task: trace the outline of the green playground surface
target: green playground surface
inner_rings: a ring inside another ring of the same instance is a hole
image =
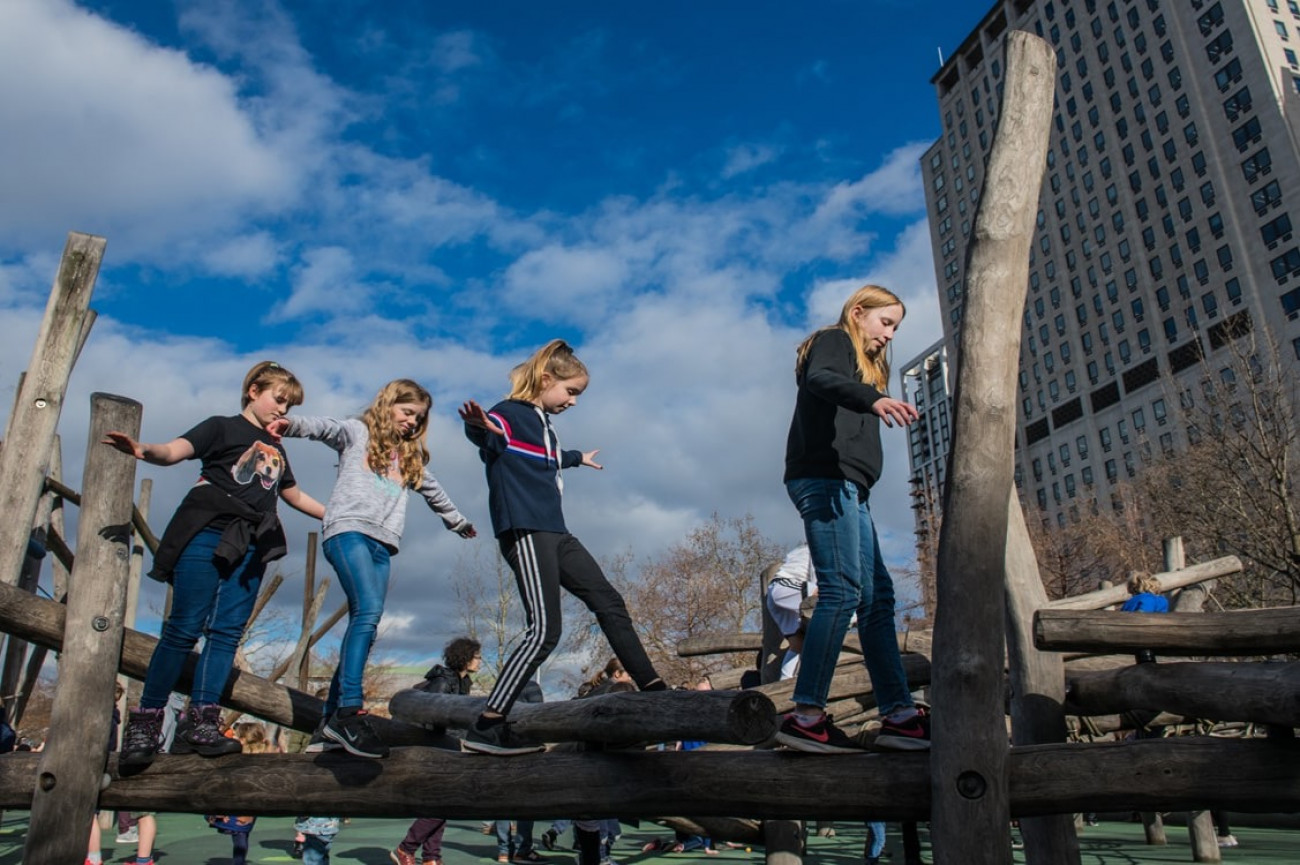
[[[1167,846],[1147,846],[1141,823],[1103,819],[1098,826],[1084,826],[1080,835],[1083,865],[1145,865],[1157,863],[1187,863],[1192,861],[1187,829],[1184,825],[1166,824]],[[215,833],[198,815],[160,814],[155,857],[159,865],[222,865],[231,859],[230,838]],[[391,865],[389,851],[403,838],[410,819],[356,818],[343,827],[330,852],[335,865]],[[763,849],[730,849],[720,845],[716,856],[699,851],[677,854],[640,852],[647,841],[672,835],[668,829],[643,821],[639,827],[625,825],[612,853],[617,865],[667,865],[675,861],[684,865],[689,860],[711,860],[719,865],[763,863]],[[1233,833],[1241,846],[1221,850],[1223,862],[1238,865],[1295,865],[1300,862],[1300,829],[1257,827],[1233,824]],[[444,865],[479,865],[496,862],[496,839],[481,832],[482,821],[449,821],[444,841]],[[834,837],[810,836],[805,861],[811,865],[861,865],[866,829],[860,824],[836,822]],[[292,817],[259,818],[250,838],[249,864],[289,865],[293,836]],[[26,812],[6,812],[0,825],[0,865],[19,865],[27,827]],[[104,861],[107,865],[133,861],[133,844],[114,844],[115,830],[104,831]],[[888,824],[887,863],[902,865],[902,845],[897,824]],[[569,836],[565,836],[556,851],[545,855],[555,865],[576,865],[576,854],[569,850]],[[931,862],[924,823],[920,831],[924,862]],[[1023,854],[1016,850],[1015,863],[1023,863]],[[538,820],[538,832],[550,823]]]

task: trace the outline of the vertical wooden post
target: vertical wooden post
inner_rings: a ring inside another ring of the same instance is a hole
[[[1067,731],[1063,706],[1065,694],[1064,665],[1060,653],[1038,651],[1033,644],[1033,612],[1047,604],[1047,598],[1022,510],[1013,485],[1009,499],[1006,559],[1006,605],[1008,668],[1011,690],[1012,741],[1015,746],[1066,742]],[[1031,865],[1079,865],[1081,858],[1075,821],[1070,814],[1020,818],[1020,828],[1025,847],[1024,860]]]
[[[976,219],[966,278],[966,297],[954,402],[954,430],[938,551],[937,604],[934,635],[931,835],[935,865],[1000,865],[1011,862],[1007,740],[1003,697],[1005,569],[1008,505],[1012,490],[1017,365],[1030,250],[1050,130],[1056,59],[1049,43],[1018,30],[1007,35],[1003,102]]]
[[[793,820],[764,820],[763,827],[766,865],[802,865],[803,860],[805,829],[803,821]]]
[[[310,636],[324,599],[322,595],[318,603],[315,596],[315,573],[317,557],[317,546],[318,534],[313,531],[308,536],[304,575],[304,595],[300,639],[296,651],[301,651],[297,666],[297,686],[300,691],[307,692],[310,675]]]
[[[49,736],[39,766],[22,861],[28,865],[59,865],[84,859],[89,822],[98,798],[110,731],[114,681],[122,650],[125,591],[128,572],[135,459],[99,443],[109,430],[120,430],[138,438],[141,418],[141,404],[118,396],[94,393],[79,521],[74,580],[75,589],[69,599],[59,671],[59,684],[53,703]]]
[[[1217,836],[1211,813],[1207,810],[1187,812],[1187,824],[1193,859],[1194,862],[1216,863],[1222,861],[1222,854],[1217,842]],[[1182,537],[1171,537],[1163,540],[1163,555],[1165,571],[1181,570],[1187,566],[1184,545]]]
[[[68,382],[83,333],[84,323],[106,242],[104,238],[70,232],[34,350],[8,428],[11,439],[23,442],[23,446],[0,449],[0,515],[0,580],[12,585],[17,582],[26,548],[26,538],[42,492],[51,449]]]

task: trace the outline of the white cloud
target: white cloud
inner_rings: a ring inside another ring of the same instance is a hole
[[[280,258],[277,239],[269,232],[261,231],[232,237],[204,254],[201,260],[210,272],[217,275],[255,279],[274,270]]]
[[[5,25],[0,30],[0,127],[10,131],[0,138],[0,187],[5,188],[5,207],[0,210],[0,233],[9,247],[46,243],[72,229],[113,236],[115,253],[136,253],[191,234],[232,224],[240,215],[276,206],[293,196],[297,175],[283,153],[267,143],[241,111],[232,81],[210,68],[194,63],[180,53],[148,43],[138,35],[60,0],[11,0],[5,4]]]
[[[771,146],[754,144],[750,143],[740,145],[731,149],[727,154],[721,175],[725,180],[748,172],[773,161],[779,156],[779,150]]]
[[[309,250],[302,255],[302,263],[293,270],[291,295],[273,311],[272,319],[289,319],[313,313],[329,312],[335,316],[363,310],[368,302],[370,292],[360,281],[354,258],[349,250],[337,246]]]
[[[856,181],[839,183],[825,198],[813,219],[817,222],[837,222],[870,213],[901,215],[923,211],[925,206],[918,159],[933,142],[914,142],[897,148],[889,153],[880,167]]]

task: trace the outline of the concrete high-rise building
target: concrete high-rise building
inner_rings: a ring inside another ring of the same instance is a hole
[[[914,405],[919,413],[919,419],[908,427],[909,483],[915,522],[917,558],[923,609],[933,612],[935,599],[933,578],[938,525],[951,440],[951,391],[947,344],[941,339],[901,367],[900,373],[901,399]]]
[[[1059,65],[1053,126],[1031,255],[1020,359],[1016,482],[1026,506],[1059,525],[1086,510],[1116,505],[1116,485],[1135,475],[1151,454],[1178,452],[1189,436],[1178,409],[1201,398],[1202,379],[1228,370],[1234,345],[1244,336],[1264,336],[1300,358],[1300,250],[1292,220],[1300,221],[1300,4],[1288,0],[1005,0],[993,6],[935,76],[943,133],[922,159],[946,344],[955,347],[962,323],[964,266],[1003,86],[1004,40],[1010,30],[1034,31],[1055,46]]]

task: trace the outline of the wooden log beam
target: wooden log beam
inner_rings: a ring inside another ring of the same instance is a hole
[[[1008,502],[1012,499],[1016,412],[1016,377],[1031,244],[1051,126],[1056,60],[1051,44],[1027,32],[1013,31],[1006,35],[1004,87],[996,132],[989,156],[966,269],[964,308],[953,407],[953,432],[937,558],[937,593],[934,635],[935,667],[931,690],[934,703],[932,764],[933,795],[931,833],[936,865],[1001,865],[1010,847],[1007,776],[1008,747],[1003,696],[1006,539],[1008,535]]]
[[[59,687],[55,690],[50,721],[51,734],[41,755],[22,861],[31,865],[55,865],[82,858],[85,840],[67,828],[84,823],[85,816],[94,810],[112,718],[115,677],[124,629],[123,623],[130,556],[130,518],[136,461],[128,455],[93,444],[88,448],[83,475],[89,499],[80,512],[72,594],[67,609],[67,627],[59,664]],[[122,397],[98,393],[92,395],[88,442],[100,442],[109,430],[120,430],[137,439],[143,410],[138,402]]]
[[[1068,711],[1081,715],[1104,715],[1136,709],[1154,710],[1220,721],[1247,721],[1293,728],[1300,725],[1300,663],[1276,663],[1187,662],[1183,663],[1144,663],[1113,671],[1081,675],[1070,680],[1067,691]]]
[[[495,819],[505,812],[527,819],[622,816],[652,820],[666,814],[759,819],[922,820],[930,818],[929,756],[923,753],[842,755],[830,760],[782,751],[608,752],[551,752],[501,759],[426,748],[398,748],[384,761],[359,759],[335,752],[315,755],[243,754],[214,759],[160,754],[146,771],[121,777],[111,761],[112,782],[99,796],[103,809],[278,815],[327,812],[356,817],[417,817],[435,813],[450,819]],[[1034,746],[1013,749],[1009,762],[1010,814],[1017,817],[1082,811],[1131,810],[1188,810],[1206,807],[1258,813],[1300,811],[1300,750],[1291,742],[1187,737],[1118,743]],[[39,754],[16,753],[0,756],[0,808],[27,808],[31,800]]]
[[[1149,648],[1157,653],[1206,656],[1255,656],[1300,652],[1300,607],[1273,608],[1209,613],[1173,613],[1161,614],[1100,611],[1038,610],[1034,620],[1034,643],[1040,650],[1130,653]]]
[[[106,245],[105,238],[74,232],[69,232],[32,355],[15,400],[6,435],[23,446],[11,446],[0,449],[0,523],[0,583],[16,584],[26,548],[26,541],[48,469],[49,458],[68,383],[75,361],[92,293]]]
[[[870,704],[874,706],[874,694],[870,678],[860,657],[843,658],[837,665],[827,699],[829,704],[843,700],[870,698]],[[932,670],[930,660],[924,656],[904,654],[902,660],[910,690],[919,690],[931,682]],[[786,712],[793,708],[792,698],[796,680],[790,679],[761,686],[756,690],[768,696],[775,705],[778,712]]]
[[[655,821],[673,830],[707,837],[716,842],[734,842],[746,844],[760,845],[764,844],[764,825],[761,821],[749,819],[718,817],[700,817],[696,818],[676,817],[663,817]]]
[[[221,705],[240,710],[270,722],[305,732],[312,732],[321,719],[323,701],[249,673],[235,669],[222,695]],[[51,650],[61,651],[67,610],[62,604],[25,593],[15,587],[0,583],[0,630],[15,635]],[[142,682],[157,641],[155,637],[127,629],[124,637],[117,671]],[[373,716],[371,721],[387,743],[396,745],[435,744],[440,738],[417,726]],[[198,655],[191,652],[176,688],[183,693],[188,692]]]
[[[763,647],[763,633],[737,632],[700,635],[680,641],[677,646],[678,657],[693,657],[744,652],[755,652]],[[846,634],[842,650],[861,655],[860,641],[856,633]]]
[[[756,691],[693,691],[639,692],[613,693],[587,699],[538,704],[516,703],[510,718],[519,734],[550,742],[580,741],[610,743],[692,740],[755,746],[773,739],[779,719],[771,699]],[[430,728],[468,728],[485,708],[486,698],[431,693],[412,689],[395,693],[388,706],[394,718]]]
[[[1158,573],[1152,576],[1160,583],[1161,593],[1240,572],[1242,568],[1241,560],[1234,556],[1228,556],[1176,570]],[[1049,602],[1044,609],[1059,610],[1096,610],[1122,603],[1131,596],[1125,584],[1105,588],[1086,594],[1068,597]]]

